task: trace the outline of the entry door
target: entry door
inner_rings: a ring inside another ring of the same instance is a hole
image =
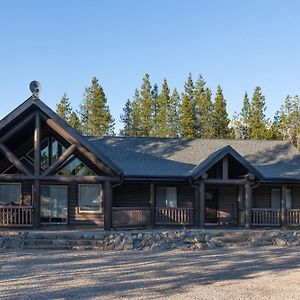
[[[68,190],[67,186],[62,186],[42,185],[41,188],[41,223],[48,224],[67,224],[68,208]]]
[[[218,200],[216,191],[211,190],[207,190],[205,194],[205,223],[216,224],[218,223],[218,218],[217,214],[218,208]]]

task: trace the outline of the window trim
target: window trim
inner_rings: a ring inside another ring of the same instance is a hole
[[[22,190],[22,183],[18,182],[0,182],[0,186],[1,184],[12,185],[18,185],[20,188],[20,194],[19,203],[15,206],[21,206],[23,205],[22,202],[23,199],[21,198],[23,197]],[[7,204],[5,205],[12,205],[9,203]],[[2,205],[0,204],[0,206],[4,206]]]
[[[171,188],[175,188],[176,192],[176,207],[169,206],[159,207],[160,208],[176,208],[180,207],[178,205],[178,186],[174,185],[157,185],[155,188],[155,206],[158,207],[157,204],[157,189],[160,188],[164,188],[166,189]],[[165,200],[167,200],[166,198]]]
[[[77,198],[78,201],[77,206],[77,212],[80,214],[102,214],[103,212],[103,207],[102,209],[103,203],[103,191],[102,184],[90,184],[84,183],[86,184],[78,184],[77,195],[78,193]],[[99,202],[99,210],[81,210],[80,207],[80,187],[82,186],[95,186],[100,187]]]

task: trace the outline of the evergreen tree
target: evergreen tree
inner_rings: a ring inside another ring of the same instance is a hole
[[[123,136],[133,136],[132,119],[132,105],[129,99],[127,99],[125,106],[123,109],[123,113],[120,118],[122,123],[124,124],[124,126],[120,133]]]
[[[114,120],[111,114],[108,106],[106,97],[104,91],[102,87],[99,83],[97,77],[92,78],[91,86],[86,88],[85,90],[83,103],[81,105],[81,110],[82,130],[84,134],[89,135],[96,136],[100,136],[109,134],[113,134],[114,124]]]
[[[180,97],[176,89],[176,87],[173,91],[171,96],[170,99],[169,111],[168,116],[168,125],[170,132],[170,137],[177,138],[179,137],[179,124],[180,118],[179,113],[180,101]]]
[[[195,84],[194,94],[195,108],[195,127],[196,135],[197,137],[201,137],[203,132],[204,114],[203,109],[205,109],[206,103],[204,103],[205,99],[205,82],[202,77],[201,74]]]
[[[151,91],[152,103],[152,123],[151,136],[156,136],[157,130],[158,132],[159,125],[157,111],[158,113],[158,100],[159,94],[158,85],[155,83]]]
[[[192,78],[191,73],[190,73],[184,87],[184,91],[182,94],[182,101],[180,109],[180,133],[181,137],[186,138],[194,138],[196,135],[195,113],[194,91],[194,84]]]
[[[267,128],[267,122],[265,116],[265,112],[266,108],[265,103],[265,99],[264,95],[263,95],[260,87],[256,87],[250,104],[250,114],[249,118],[250,134],[250,138],[255,139],[264,139],[266,138]]]
[[[170,111],[170,90],[166,79],[164,79],[161,92],[157,99],[157,106],[156,121],[158,125],[155,129],[154,136],[161,137],[168,137],[171,135],[169,126],[168,125],[168,115]]]
[[[222,88],[218,85],[214,104],[213,117],[213,124],[214,134],[216,138],[226,138],[230,137],[229,121],[228,115],[226,107],[226,101],[224,98]]]
[[[57,105],[57,107],[56,111],[59,117],[60,117],[67,122],[68,122],[72,111],[71,102],[70,104],[69,98],[68,98],[66,93],[65,92],[60,101]]]
[[[135,91],[133,99],[131,106],[131,118],[132,126],[131,131],[132,129],[131,135],[134,136],[141,136],[141,121],[140,117],[141,103],[141,98],[138,89],[135,89]]]
[[[80,120],[76,112],[74,111],[72,111],[69,118],[69,124],[75,129],[79,132],[81,133],[82,132],[82,128]]]
[[[150,136],[150,134],[152,126],[152,111],[153,105],[152,101],[151,88],[150,78],[148,74],[145,74],[141,88],[140,93],[141,102],[140,111],[140,135],[145,137]]]

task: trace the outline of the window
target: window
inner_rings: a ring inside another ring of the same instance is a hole
[[[271,208],[274,209],[280,209],[281,207],[281,194],[282,190],[280,189],[272,189],[271,194]],[[291,209],[292,207],[292,193],[291,189],[287,189],[286,192],[286,209]]]
[[[101,212],[101,187],[100,185],[80,184],[79,187],[79,202],[78,204],[79,212]]]
[[[8,204],[14,205],[18,205],[20,204],[21,196],[21,184],[17,183],[1,183],[0,186],[0,205],[10,205]]]
[[[159,207],[177,207],[177,191],[176,187],[157,187],[156,190],[156,206]]]
[[[66,164],[59,172],[56,173],[59,175],[67,175],[86,176],[90,176],[88,175],[94,176],[95,174],[92,170],[85,165],[80,159],[74,157],[74,156],[70,156],[72,157],[68,160],[67,166]]]

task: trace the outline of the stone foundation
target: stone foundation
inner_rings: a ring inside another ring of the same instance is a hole
[[[252,247],[273,245],[280,246],[300,246],[300,231],[284,230],[196,230],[181,229],[183,230],[121,231],[112,231],[108,232],[102,231],[88,232],[76,231],[70,232],[66,231],[62,232],[47,231],[47,232],[24,231],[18,232],[4,231],[0,232],[0,248],[21,249],[59,249],[82,250],[117,251],[141,250],[146,251],[157,251],[173,249],[178,249],[188,251],[198,251],[204,249],[231,247]]]

